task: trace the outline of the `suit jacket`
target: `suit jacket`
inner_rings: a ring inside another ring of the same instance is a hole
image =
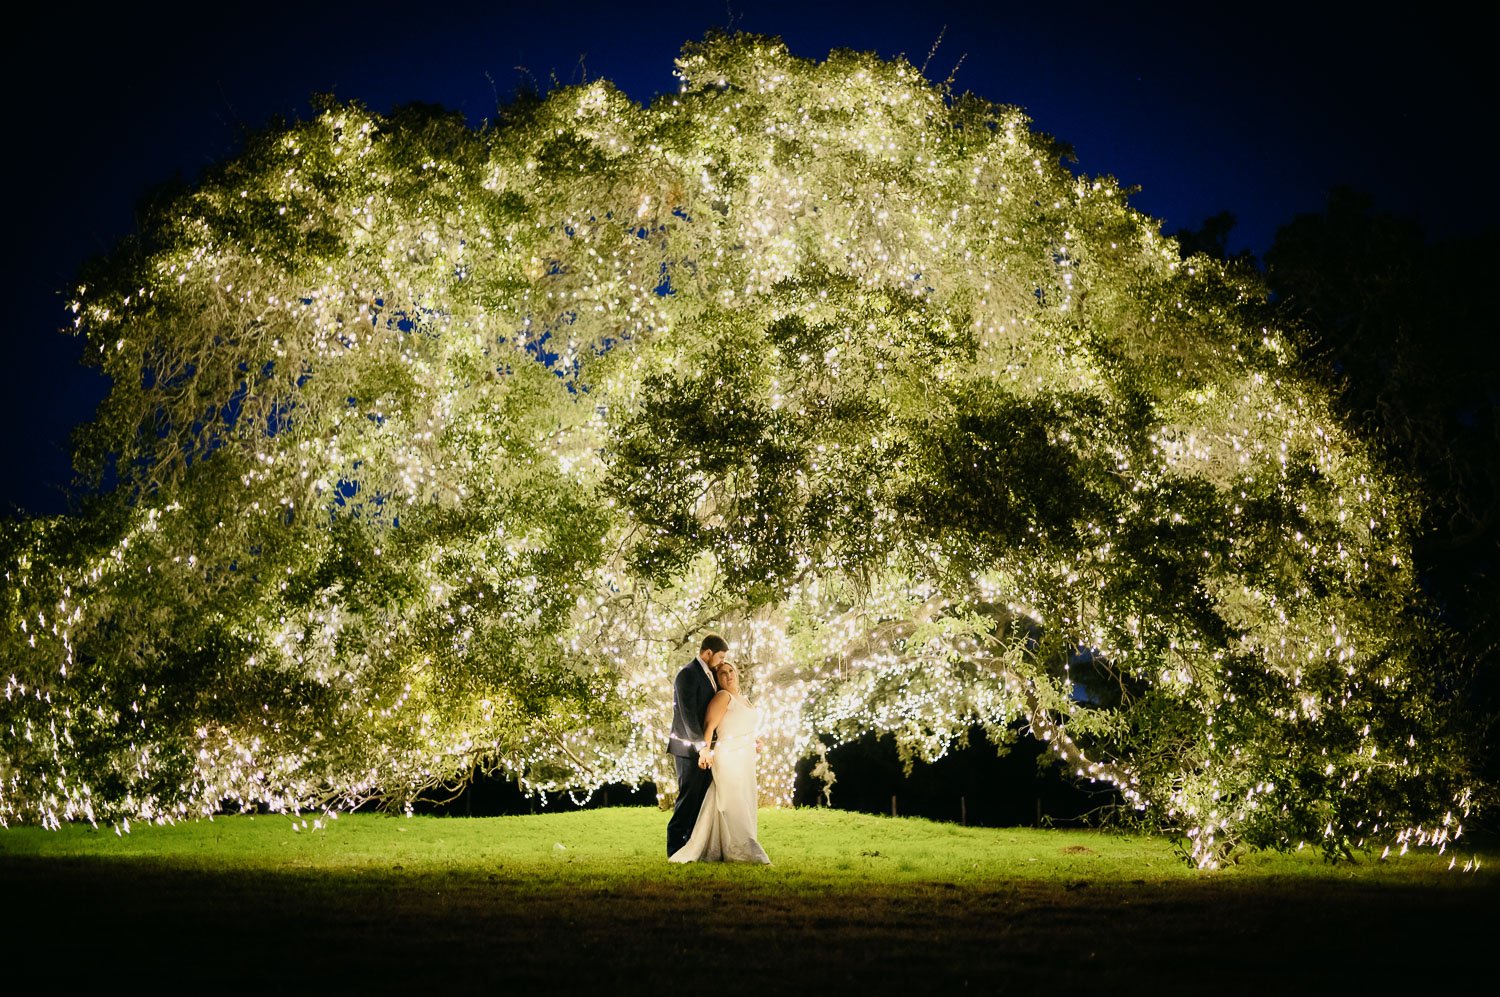
[[[695,658],[678,673],[674,682],[674,702],[671,732],[667,748],[668,752],[680,757],[694,759],[698,758],[698,745],[703,741],[705,717],[708,705],[716,691],[699,659]]]

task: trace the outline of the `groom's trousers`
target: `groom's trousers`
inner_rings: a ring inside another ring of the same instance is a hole
[[[698,760],[674,755],[678,780],[678,790],[672,816],[669,821],[667,831],[667,853],[669,857],[684,846],[691,836],[708,789],[712,782],[711,770],[698,768]]]

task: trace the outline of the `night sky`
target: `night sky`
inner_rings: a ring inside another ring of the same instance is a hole
[[[928,78],[945,79],[960,60],[953,86],[1026,109],[1036,127],[1073,145],[1080,170],[1142,188],[1131,201],[1174,231],[1226,209],[1239,218],[1229,249],[1265,252],[1279,224],[1322,206],[1328,188],[1341,182],[1374,194],[1378,208],[1416,217],[1434,239],[1469,234],[1497,224],[1496,203],[1480,153],[1493,126],[1490,53],[1477,28],[1448,12],[1384,20],[1365,4],[1315,14],[1289,6],[1240,2],[1227,14],[1208,6],[1065,4],[780,0],[536,3],[394,4],[223,4],[225,9],[146,7],[89,19],[59,3],[14,28],[9,54],[12,131],[5,153],[17,311],[1,340],[5,388],[0,398],[0,512],[56,513],[68,508],[69,432],[88,419],[107,386],[95,371],[78,365],[82,342],[56,332],[65,324],[64,297],[80,264],[132,230],[135,204],[149,188],[178,176],[187,181],[236,150],[240,136],[277,116],[306,117],[313,93],[330,92],[382,111],[413,100],[446,105],[478,125],[530,75],[540,87],[608,77],[638,102],[675,88],[671,63],[683,43],[725,26],[783,37],[795,55],[823,59],[832,47],[870,50],[922,64],[946,25],[945,39],[928,65]]]

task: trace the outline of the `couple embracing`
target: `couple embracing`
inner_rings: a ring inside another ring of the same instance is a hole
[[[769,864],[769,857],[756,839],[757,827],[756,731],[760,714],[740,692],[738,670],[727,661],[728,643],[721,637],[713,633],[704,638],[697,657],[679,672],[674,683],[674,710],[668,750],[674,757],[679,787],[668,829],[667,848],[670,862],[721,861]]]

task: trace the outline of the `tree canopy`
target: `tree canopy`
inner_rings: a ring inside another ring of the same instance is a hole
[[[1200,255],[1186,261],[1111,178],[1079,176],[1019,111],[933,85],[906,62],[846,51],[804,61],[771,38],[732,34],[685,46],[678,91],[640,107],[602,80],[519,101],[482,129],[427,106],[381,114],[329,101],[312,120],[271,128],[144,221],[138,234],[84,274],[76,295],[77,327],[113,388],[79,439],[79,468],[111,486],[76,516],[9,524],[3,536],[6,692],[0,761],[0,821],[163,820],[257,802],[288,810],[344,807],[377,793],[398,801],[479,766],[502,769],[541,792],[665,778],[671,678],[709,627],[726,634],[771,725],[761,778],[767,799],[789,801],[796,760],[869,730],[893,733],[909,758],[936,758],[975,723],[1002,739],[1022,720],[1081,777],[1112,782],[1144,819],[1187,835],[1194,860],[1212,864],[1233,846],[1316,844],[1334,855],[1376,841],[1446,844],[1470,799],[1410,564],[1417,498],[1333,412],[1331,389],[1306,377],[1257,277]]]

